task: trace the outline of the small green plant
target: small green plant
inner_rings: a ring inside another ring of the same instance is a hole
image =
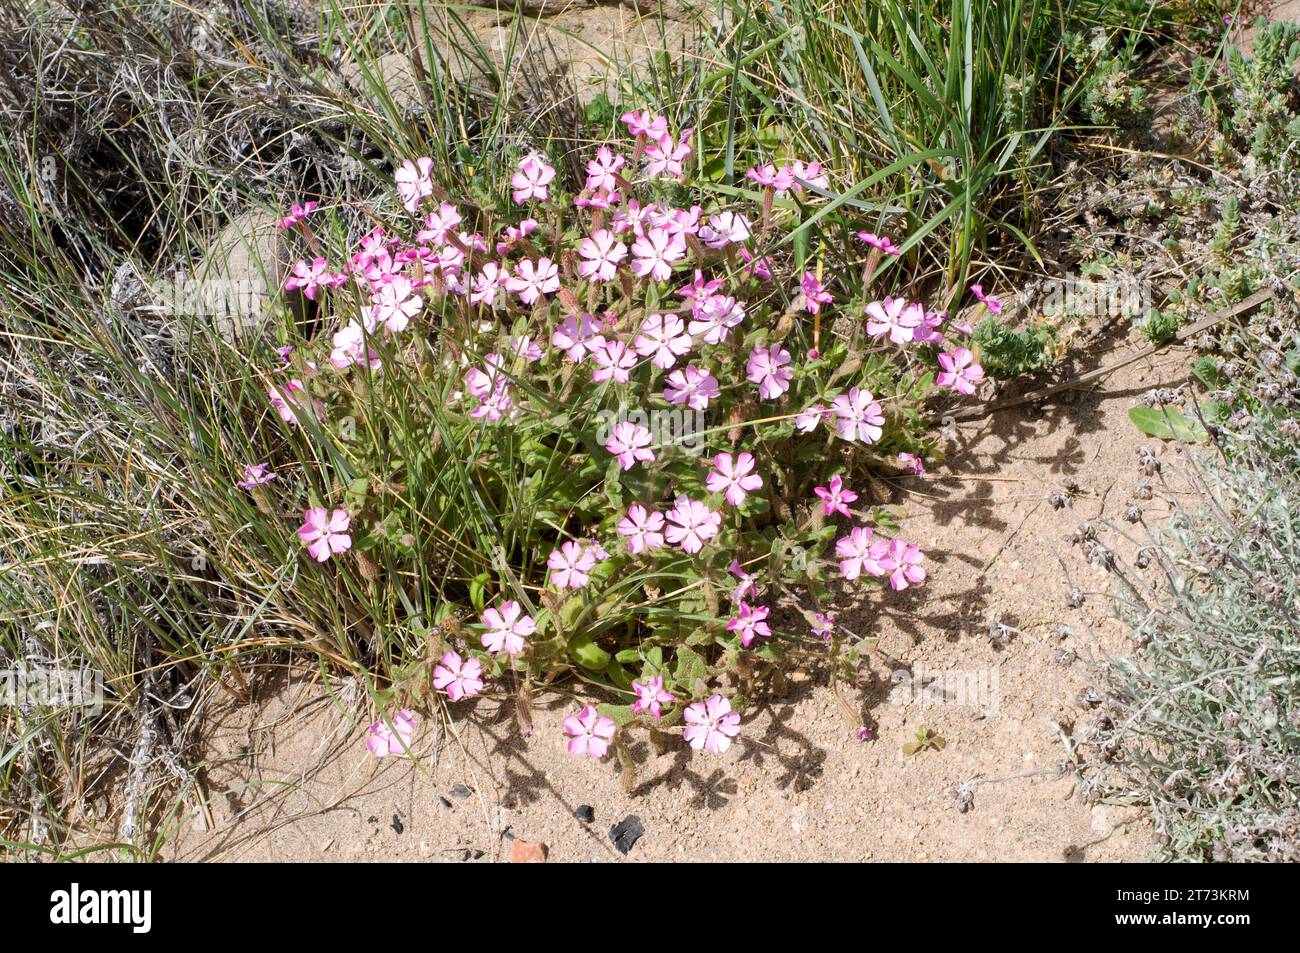
[[[925,750],[942,751],[945,747],[947,742],[943,737],[933,733],[926,726],[921,726],[918,730],[913,741],[905,743],[902,747],[903,753],[910,756]]]
[[[1047,324],[1033,323],[1021,331],[1016,331],[995,317],[988,316],[975,327],[974,337],[984,370],[995,379],[1005,381],[1048,367],[1052,363],[1058,338],[1056,330]]]
[[[1226,143],[1245,157],[1249,170],[1263,176],[1282,175],[1281,189],[1284,193],[1300,171],[1300,152],[1295,145],[1300,138],[1300,88],[1294,80],[1294,70],[1300,59],[1300,23],[1259,18],[1255,22],[1255,39],[1249,55],[1233,45],[1226,48],[1222,62],[1203,58],[1195,61],[1191,82]],[[1215,151],[1222,156],[1222,146]]]
[[[1163,345],[1173,340],[1176,336],[1181,323],[1177,314],[1159,309],[1152,309],[1151,313],[1139,326],[1139,331],[1144,339],[1150,343],[1157,346]]]
[[[1070,63],[1080,77],[1082,92],[1078,107],[1091,121],[1100,125],[1133,126],[1149,113],[1146,90],[1132,75],[1136,61],[1135,34],[1127,34],[1127,39],[1117,43],[1117,37],[1100,26],[1087,33],[1075,33],[1066,36],[1066,46]]]

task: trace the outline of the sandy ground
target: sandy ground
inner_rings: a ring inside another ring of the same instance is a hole
[[[949,460],[897,490],[909,513],[903,532],[928,550],[931,576],[922,593],[884,598],[879,589],[846,593],[840,616],[855,632],[879,636],[879,651],[851,697],[876,736],[861,742],[831,689],[816,675],[793,681],[789,696],[745,713],[742,734],[727,753],[713,757],[676,745],[662,754],[637,741],[635,786],[626,791],[613,757],[601,762],[567,756],[560,722],[571,702],[541,699],[531,739],[520,738],[511,706],[488,698],[422,719],[417,761],[370,759],[345,686],[334,701],[309,680],[286,679],[253,705],[214,714],[207,728],[209,813],[190,805],[163,856],[176,860],[510,860],[515,841],[545,843],[550,861],[621,860],[607,833],[612,824],[634,814],[646,828],[627,860],[1017,860],[1050,861],[1143,860],[1152,835],[1146,820],[1116,807],[1088,805],[1061,769],[1076,719],[1084,720],[1075,698],[1090,684],[1084,661],[1061,662],[1056,651],[1067,646],[1085,658],[1123,651],[1122,633],[1099,595],[1076,611],[1066,604],[1070,587],[1105,592],[1111,583],[1064,539],[1081,522],[1105,514],[1117,520],[1140,481],[1135,449],[1150,444],[1125,416],[1144,390],[1185,380],[1187,355],[1173,351],[1121,370],[1092,391],[1074,393],[1056,407],[1015,409],[949,431]],[[898,690],[897,679],[937,675],[949,687],[947,704]],[[901,752],[922,724],[947,740],[943,751]],[[1169,502],[1157,482],[1155,499],[1142,503],[1149,522],[1158,522]],[[1074,480],[1078,485],[1070,507],[1054,510],[1047,498]],[[953,678],[982,675],[987,691],[961,695]],[[974,780],[972,808],[956,810],[954,787]],[[1019,629],[1004,640],[990,638],[991,621]],[[1103,356],[1107,362],[1131,352],[1127,341]],[[574,816],[581,805],[593,808],[590,824]],[[1170,464],[1178,448],[1155,446]]]

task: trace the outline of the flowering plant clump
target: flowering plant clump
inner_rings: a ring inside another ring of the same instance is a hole
[[[666,118],[645,111],[622,117],[630,138],[595,149],[580,187],[570,192],[542,153],[523,155],[494,209],[452,200],[435,183],[431,160],[415,156],[399,162],[392,200],[371,211],[377,224],[343,258],[326,258],[311,222],[323,212],[298,205],[285,221],[310,247],[285,287],[313,299],[315,337],[282,347],[266,384],[272,422],[314,462],[297,484],[278,461],[250,463],[238,485],[251,494],[286,493],[285,505],[304,515],[299,534],[312,572],[342,572],[338,561],[355,563],[347,604],[369,589],[370,616],[352,627],[388,667],[395,702],[432,689],[452,702],[496,689],[519,692],[522,721],[531,684],[573,670],[601,694],[600,705],[579,705],[564,724],[571,753],[602,757],[627,725],[681,729],[690,747],[718,754],[740,733],[745,694],[762,675],[810,650],[852,662],[859,642],[825,609],[831,586],[876,583],[896,592],[925,583],[925,555],[898,531],[896,514],[872,488],[870,469],[897,476],[922,472],[927,443],[919,405],[937,389],[971,395],[982,377],[963,324],[914,300],[871,291],[882,256],[902,253],[892,238],[862,230],[852,251],[863,259],[852,275],[837,275],[789,251],[804,215],[826,200],[831,175],[815,162],[768,163],[747,172],[753,191],[714,197],[691,186],[693,130],[672,131]]]

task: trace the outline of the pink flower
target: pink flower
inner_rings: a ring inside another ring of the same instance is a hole
[[[501,381],[505,381],[502,375],[502,359],[500,355],[491,353],[484,356],[484,370],[476,367],[467,371],[465,380],[466,388],[471,395],[483,401]]]
[[[340,554],[349,550],[352,544],[351,536],[347,532],[350,526],[350,516],[345,510],[336,508],[331,513],[322,507],[313,507],[304,512],[304,522],[298,531],[299,538],[306,546],[310,556],[319,562],[325,562],[333,555]]]
[[[814,635],[826,641],[830,641],[833,636],[835,628],[835,623],[834,616],[829,613],[824,614],[820,613],[814,613],[814,621],[811,627]]]
[[[921,344],[940,344],[943,339],[939,329],[946,317],[946,312],[934,312],[926,311],[922,308],[918,323],[912,330],[912,343]]]
[[[382,366],[377,352],[366,344],[364,328],[354,320],[332,336],[332,349],[330,357],[331,364],[340,371],[355,365],[366,365],[374,372]]]
[[[869,527],[860,526],[852,528],[849,535],[836,540],[836,556],[840,560],[839,567],[841,574],[848,580],[856,579],[864,572],[877,577],[885,575],[881,562],[887,548],[887,543],[883,540],[874,540],[872,531]]]
[[[739,250],[740,256],[746,263],[744,272],[767,282],[772,280],[772,261],[769,257],[756,258],[748,248],[741,246]]]
[[[679,139],[675,140],[667,131],[659,138],[647,145],[645,149],[645,171],[647,175],[677,178],[684,174],[684,164],[693,152],[689,143],[694,127],[683,130]]]
[[[369,725],[367,743],[367,750],[377,758],[407,753],[416,728],[415,715],[411,709],[400,709],[389,721],[381,720]]]
[[[267,462],[258,464],[246,465],[243,469],[243,479],[235,483],[238,488],[248,490],[276,479],[277,474],[269,471]]]
[[[505,600],[499,608],[488,608],[482,614],[481,621],[488,628],[481,636],[482,645],[490,652],[494,654],[504,651],[512,657],[520,654],[524,648],[526,638],[537,631],[536,623],[532,616],[525,614],[517,601]]]
[[[943,369],[936,377],[936,383],[940,386],[954,389],[960,393],[972,396],[976,390],[976,385],[984,378],[984,372],[981,366],[975,363],[973,352],[966,348],[958,348],[951,352],[941,352],[938,356],[939,363]]]
[[[795,179],[793,190],[797,192],[803,192],[803,182],[813,188],[825,191],[829,190],[829,178],[823,165],[817,162],[805,163],[799,160],[794,160],[790,165],[791,172]]]
[[[830,479],[827,487],[814,487],[814,494],[823,501],[823,513],[828,516],[838,513],[847,517],[852,516],[847,505],[858,499],[858,494],[850,489],[844,487],[842,477],[837,474]]]
[[[788,390],[794,375],[793,369],[787,366],[791,363],[791,354],[778,344],[765,349],[761,347],[756,348],[750,353],[747,364],[747,380],[758,384],[760,397],[764,399],[776,399]]]
[[[728,572],[736,577],[739,581],[735,589],[731,592],[730,597],[733,603],[741,603],[747,595],[757,593],[755,575],[745,572],[737,561],[733,560],[728,567]]]
[[[295,378],[288,381],[282,389],[273,385],[268,385],[268,396],[271,404],[283,422],[291,426],[296,426],[298,421],[295,409],[302,406],[302,401],[306,396],[305,388],[301,381]]]
[[[807,408],[795,417],[795,425],[800,432],[807,433],[814,431],[820,422],[829,415],[825,405],[818,403]]]
[[[706,344],[719,344],[727,339],[730,329],[740,324],[746,316],[745,308],[733,297],[719,294],[696,300],[693,305],[693,317],[688,328],[691,335],[701,337]]]
[[[480,399],[480,404],[471,411],[469,415],[472,419],[481,419],[485,417],[492,423],[500,421],[510,410],[513,404],[508,381],[501,379],[495,382],[490,394]]]
[[[401,266],[385,248],[373,254],[360,253],[351,259],[353,274],[364,279],[369,286],[372,292],[376,292],[389,280],[397,274]]]
[[[720,290],[724,283],[722,279],[713,279],[706,281],[701,270],[695,269],[692,283],[684,286],[678,291],[679,297],[694,301],[698,306],[699,302],[712,296]]]
[[[514,203],[521,205],[532,199],[544,201],[549,198],[549,184],[555,177],[555,169],[551,166],[537,153],[523,158],[518,165],[518,169],[511,179]]]
[[[671,235],[682,237],[697,234],[699,229],[699,219],[702,212],[701,206],[695,205],[688,209],[661,208],[656,205],[653,221],[654,226],[662,228]]]
[[[922,457],[903,452],[898,454],[898,459],[900,466],[909,469],[914,475],[924,475],[926,471]]]
[[[592,192],[614,192],[618,190],[618,174],[625,164],[624,156],[615,154],[606,145],[597,148],[596,157],[586,163],[587,178],[585,187]]]
[[[678,544],[688,554],[698,553],[703,547],[704,542],[717,536],[720,530],[721,517],[719,513],[710,510],[705,503],[693,500],[684,495],[679,495],[673,508],[667,514],[667,526],[665,536],[669,543]]]
[[[599,332],[591,316],[583,314],[579,319],[571,315],[564,319],[552,335],[551,342],[552,346],[565,351],[568,358],[576,363],[580,363],[588,353],[593,353],[605,347],[605,339]]]
[[[651,364],[662,369],[672,368],[678,357],[690,352],[693,343],[690,335],[686,333],[684,321],[676,314],[651,314],[640,323],[639,332],[633,340],[633,345],[639,355],[652,357]]]
[[[617,383],[627,383],[630,378],[630,372],[637,364],[636,354],[623,342],[607,338],[603,347],[594,350],[592,356],[597,368],[592,375],[593,381],[598,383],[611,380]]]
[[[789,166],[778,167],[773,164],[769,163],[765,165],[753,167],[746,172],[746,177],[763,187],[772,189],[779,194],[789,190],[794,184],[794,176]]]
[[[678,369],[668,375],[664,396],[672,404],[686,404],[697,411],[706,409],[711,399],[718,398],[720,391],[717,380],[710,374],[689,364],[685,370]]]
[[[656,511],[649,511],[640,504],[632,504],[629,508],[627,514],[617,525],[618,534],[627,538],[627,551],[632,554],[638,554],[647,550],[664,547],[664,515]]]
[[[630,199],[625,206],[614,213],[611,223],[612,230],[617,234],[631,231],[636,237],[645,234],[645,221],[651,217],[654,210],[655,205],[649,205],[643,208],[638,200]]]
[[[605,449],[617,457],[622,470],[629,470],[638,462],[652,462],[655,458],[655,454],[649,447],[652,441],[652,436],[649,430],[642,426],[624,420],[615,426],[605,444]]]
[[[714,694],[704,702],[695,702],[688,706],[683,715],[686,725],[683,731],[683,738],[694,750],[705,750],[717,754],[724,753],[731,743],[731,739],[739,733],[740,715],[732,710],[729,701],[718,694]]]
[[[867,245],[889,255],[896,256],[900,255],[901,251],[888,236],[879,235],[866,231],[856,232],[857,237]]]
[[[431,175],[433,163],[432,157],[421,157],[413,162],[409,159],[405,160],[394,176],[396,187],[403,204],[408,212],[414,213],[422,199],[433,194]]]
[[[663,675],[656,675],[646,680],[644,684],[638,681],[631,682],[636,698],[632,706],[633,713],[648,712],[655,718],[660,718],[662,711],[661,706],[675,702],[677,697],[663,689]]]
[[[578,269],[580,276],[587,278],[592,282],[602,282],[614,280],[618,264],[627,257],[627,247],[615,237],[613,233],[607,229],[600,229],[583,241],[579,248],[579,255],[585,260],[579,263]]]
[[[517,357],[523,357],[527,362],[532,363],[539,361],[544,356],[540,345],[532,341],[531,337],[524,335],[511,338],[509,342],[509,349],[511,354]]]
[[[308,201],[300,205],[292,204],[289,214],[276,222],[276,228],[283,230],[287,230],[305,220],[308,215],[318,207],[318,203],[314,201]]]
[[[814,273],[809,271],[804,273],[801,283],[801,288],[803,292],[805,301],[805,308],[808,313],[817,314],[823,304],[830,304],[833,300],[832,296],[827,292]]]
[[[617,728],[616,723],[608,717],[599,715],[597,708],[588,704],[577,714],[566,717],[563,722],[564,730],[571,737],[566,747],[570,754],[598,758],[604,757]]]
[[[438,212],[426,214],[424,221],[424,227],[415,233],[417,241],[423,244],[441,245],[447,242],[447,237],[449,233],[453,232],[462,221],[462,216],[459,211],[454,205],[445,202],[440,204]]]
[[[989,312],[994,315],[1000,315],[1004,307],[1000,299],[990,294],[986,295],[983,291],[981,284],[972,284],[969,289],[976,298],[985,305]]]
[[[483,688],[482,670],[480,660],[472,657],[464,660],[456,651],[447,651],[433,669],[433,685],[435,689],[445,691],[450,701],[456,702],[462,698],[479,694]]]
[[[755,460],[751,453],[743,452],[733,460],[732,453],[722,452],[714,456],[714,467],[706,476],[706,487],[710,492],[724,493],[727,502],[734,506],[741,505],[749,492],[759,489],[763,482],[761,477],[753,473],[755,466]]]
[[[589,572],[597,564],[597,556],[589,549],[574,541],[568,541],[549,555],[547,565],[551,571],[549,581],[558,589],[570,588],[579,589],[589,582]]]
[[[496,245],[497,254],[504,255],[538,228],[539,224],[534,218],[526,218],[516,226],[509,226],[503,231],[501,240]]]
[[[590,192],[585,190],[573,198],[573,205],[578,208],[587,208],[608,209],[617,205],[621,200],[621,195],[617,192],[598,191]]]
[[[687,250],[685,242],[680,236],[674,236],[660,228],[653,228],[634,241],[632,248],[633,259],[632,270],[639,278],[649,276],[661,281],[668,279],[672,273],[672,264],[684,258]]]
[[[473,277],[469,299],[471,304],[494,308],[500,291],[505,285],[509,276],[508,270],[502,265],[492,262],[487,262],[482,267],[482,271]]]
[[[747,648],[756,637],[770,638],[772,633],[766,620],[770,610],[764,606],[753,606],[741,601],[737,608],[737,615],[729,621],[727,627],[728,631],[737,632],[743,646]]]
[[[925,581],[926,571],[923,565],[924,556],[919,547],[899,539],[890,540],[884,553],[879,559],[879,564],[884,574],[888,574],[892,589],[901,591],[912,585],[918,585]]]
[[[709,247],[719,249],[729,244],[741,244],[750,238],[751,230],[747,219],[739,213],[726,211],[710,216],[706,225],[700,228],[699,237]]]
[[[658,140],[667,134],[668,128],[668,121],[665,116],[651,114],[649,110],[638,112],[629,111],[623,114],[621,120],[625,125],[631,135],[638,137],[643,136],[652,140]]]
[[[903,344],[912,342],[917,328],[921,326],[925,313],[924,309],[920,304],[908,303],[905,299],[886,297],[883,302],[872,302],[866,306],[867,332],[875,338],[887,334],[894,343]]]
[[[374,298],[374,305],[371,313],[375,326],[382,324],[388,331],[396,333],[404,330],[410,321],[423,307],[425,301],[419,296],[414,294],[411,282],[406,277],[396,276],[381,288]]]
[[[879,403],[875,402],[870,392],[854,386],[847,394],[836,397],[832,405],[832,409],[837,418],[836,427],[841,438],[851,442],[857,440],[870,444],[879,440],[883,432],[882,427],[884,420]]]
[[[308,299],[315,300],[319,288],[324,287],[328,288],[341,286],[346,280],[345,276],[327,271],[327,260],[322,257],[315,257],[310,264],[304,259],[300,259],[293,267],[291,276],[286,279],[284,286],[286,290],[301,290]]]
[[[523,304],[530,305],[544,295],[559,290],[560,286],[558,266],[547,257],[540,257],[536,263],[525,258],[515,266],[515,273],[506,279],[506,286],[509,291],[516,293]]]

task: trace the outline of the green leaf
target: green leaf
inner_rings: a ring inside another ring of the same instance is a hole
[[[597,704],[597,709],[600,714],[610,718],[620,727],[628,723],[634,716],[631,705],[616,705],[605,703]]]
[[[1130,419],[1143,433],[1161,439],[1174,439],[1184,442],[1201,442],[1209,437],[1202,424],[1169,407],[1157,408],[1140,406],[1132,408],[1129,412]]]
[[[482,573],[473,578],[470,584],[470,596],[471,602],[476,612],[480,614],[484,611],[485,605],[485,593],[486,587],[489,581],[489,575],[486,573]]]
[[[595,643],[589,635],[582,634],[573,637],[568,644],[568,649],[575,659],[584,667],[594,671],[605,670],[611,661],[611,655]]]
[[[619,664],[615,661],[611,661],[606,669],[606,673],[615,684],[626,691],[632,691],[632,677],[623,666]]]
[[[699,679],[706,678],[708,671],[708,667],[703,656],[689,647],[681,646],[676,650],[676,663],[673,674],[673,678],[679,685],[689,688]]]

